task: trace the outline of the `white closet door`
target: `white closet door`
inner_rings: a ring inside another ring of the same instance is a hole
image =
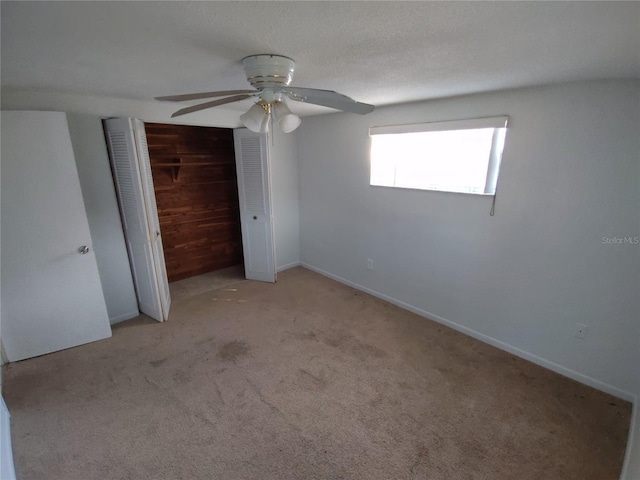
[[[236,160],[244,260],[245,278],[274,283],[276,279],[273,233],[273,223],[271,207],[269,158],[268,146],[265,135],[258,134],[246,129],[235,129],[234,134],[234,141]]]
[[[155,195],[151,170],[149,153],[144,124],[141,120],[133,120],[135,133],[136,143],[140,168],[141,180],[145,201],[147,208],[147,219],[153,256],[163,315],[164,320],[168,318],[171,301],[169,286],[166,268]]]
[[[154,195],[152,204],[149,199],[148,184],[145,188],[147,176],[143,177],[145,168],[139,157],[138,151],[143,149],[136,140],[133,120],[128,118],[115,118],[104,121],[106,136],[119,202],[122,220],[140,311],[160,322],[167,318],[163,310],[162,291],[159,280],[166,272],[159,274],[159,261],[155,258],[157,245],[162,243],[154,237],[160,237],[158,228],[153,230],[149,227],[158,221]]]
[[[16,361],[72,347],[112,336],[85,209],[65,114],[60,112],[2,111],[1,153],[2,157],[1,198],[2,257],[1,274],[2,341],[9,361]]]

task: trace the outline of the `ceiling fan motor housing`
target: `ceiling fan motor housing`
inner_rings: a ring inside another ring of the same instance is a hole
[[[372,111],[375,106],[357,102],[343,94],[332,91],[310,88],[290,87],[295,68],[295,61],[291,58],[275,54],[260,54],[248,56],[242,59],[242,63],[248,82],[257,90],[237,90],[217,91],[158,97],[156,99],[166,101],[186,101],[216,97],[227,97],[181,109],[172,114],[172,118],[178,116],[229,103],[241,101],[253,97],[259,99],[243,117],[250,119],[246,116],[251,112],[256,122],[258,130],[262,131],[263,111],[270,117],[270,112],[274,112],[275,117],[281,119],[280,126],[283,131],[288,132],[296,128],[299,124],[299,118],[288,110],[285,102],[286,98],[293,100],[363,115]]]
[[[295,62],[290,58],[284,56],[271,54],[261,54],[246,57],[241,61],[246,74],[248,82],[256,89],[283,87],[288,86],[292,80],[295,67]]]

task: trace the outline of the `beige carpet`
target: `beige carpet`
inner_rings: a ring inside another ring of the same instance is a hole
[[[4,367],[4,396],[11,412],[16,469],[20,479],[305,479],[352,479],[613,480],[619,477],[630,417],[631,405],[301,268],[281,273],[277,285],[246,281],[174,303],[170,321],[160,325],[143,317],[116,326],[113,338]]]
[[[170,283],[170,294],[173,301],[180,301],[203,293],[222,288],[229,287],[245,278],[243,265],[238,265],[227,268],[210,272]]]

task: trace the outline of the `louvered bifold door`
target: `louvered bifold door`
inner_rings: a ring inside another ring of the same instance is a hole
[[[235,129],[234,134],[234,140],[237,170],[245,274],[245,278],[274,283],[276,279],[270,187],[269,162],[266,136],[252,132],[247,129]]]
[[[134,119],[133,124],[135,135],[141,181],[145,201],[148,226],[150,234],[150,240],[153,256],[163,315],[165,321],[168,317],[171,301],[168,279],[167,275],[160,227],[150,162],[149,153],[144,123],[138,119]]]
[[[157,278],[152,241],[152,237],[149,227],[144,193],[135,140],[132,120],[128,118],[113,118],[104,121],[107,144],[119,202],[123,227],[140,311],[158,321],[165,320],[162,308],[160,290]]]

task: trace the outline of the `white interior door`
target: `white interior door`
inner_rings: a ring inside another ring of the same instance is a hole
[[[128,118],[115,118],[104,121],[107,143],[118,196],[122,220],[140,311],[159,321],[167,320],[170,304],[170,299],[153,185],[151,177],[147,144],[142,122]]]
[[[2,343],[9,361],[16,361],[111,337],[111,331],[84,205],[65,114],[60,112],[2,111],[1,153],[2,157],[1,198],[2,259],[1,274]]]
[[[248,279],[258,280],[272,283],[276,281],[275,257],[273,235],[273,224],[271,204],[269,157],[268,146],[265,135],[258,134],[246,129],[234,129],[234,142],[236,159],[242,236],[245,274]]]

